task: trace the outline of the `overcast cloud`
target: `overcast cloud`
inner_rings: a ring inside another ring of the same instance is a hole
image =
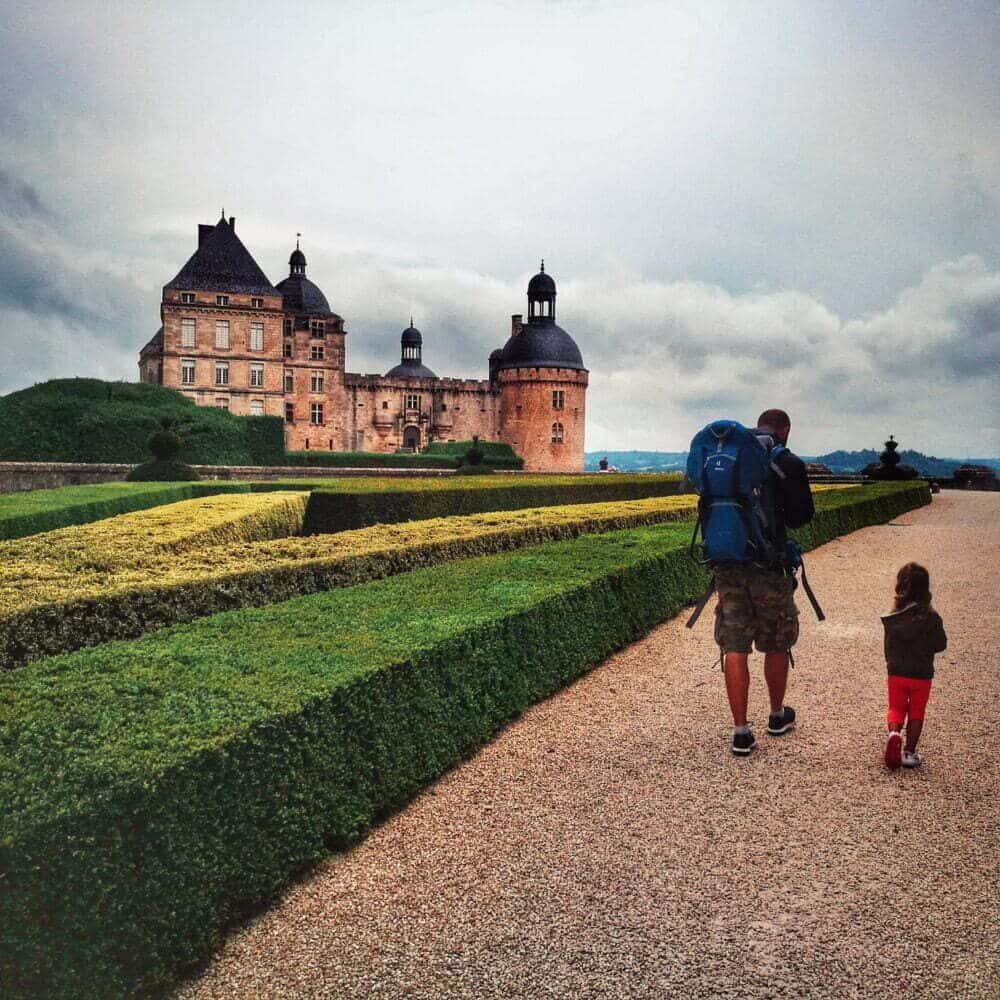
[[[683,449],[697,427],[718,414],[752,419],[766,405],[784,405],[795,417],[794,444],[805,452],[876,445],[891,431],[908,447],[950,456],[1000,454],[1000,93],[996,72],[1000,19],[995,3],[517,3],[100,3],[0,2],[0,392],[70,374],[135,379],[137,351],[157,328],[160,290],[195,249],[197,223],[215,221],[223,205],[272,282],[283,278],[296,231],[302,231],[310,274],[348,323],[348,368],[371,373],[391,367],[411,311],[425,338],[425,361],[440,374],[485,376],[487,353],[503,343],[541,255],[559,283],[558,320],[577,339],[591,372],[587,448]]]

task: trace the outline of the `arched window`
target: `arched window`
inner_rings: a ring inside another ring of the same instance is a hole
[[[551,439],[552,443],[563,443],[564,430],[563,425],[559,422],[552,423]]]

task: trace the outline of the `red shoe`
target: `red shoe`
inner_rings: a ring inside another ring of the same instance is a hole
[[[884,755],[884,761],[887,768],[894,771],[900,767],[902,756],[902,737],[900,732],[895,731],[889,733],[886,741]]]

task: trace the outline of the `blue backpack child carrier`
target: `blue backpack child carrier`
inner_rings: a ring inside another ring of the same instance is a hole
[[[691,542],[691,555],[703,564],[748,563],[794,572],[801,567],[803,587],[820,621],[825,617],[808,584],[798,544],[793,540],[780,538],[776,518],[776,483],[784,475],[777,461],[787,449],[767,435],[753,432],[735,420],[717,420],[699,431],[692,440],[685,473],[699,496],[698,516]],[[714,577],[688,622],[688,627],[692,627],[714,589]],[[700,530],[703,539],[699,547],[696,541]]]
[[[786,562],[786,552],[779,551],[775,521],[774,474],[781,474],[774,462],[784,448],[774,445],[770,438],[761,438],[735,420],[718,420],[708,425],[693,438],[687,461],[687,476],[699,496],[698,519],[692,543],[693,555],[698,531],[702,534],[701,561],[707,563],[740,563],[751,562],[763,565],[778,565]]]

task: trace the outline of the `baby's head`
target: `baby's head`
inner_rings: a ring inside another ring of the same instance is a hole
[[[931,594],[929,588],[929,574],[926,568],[915,562],[909,562],[900,568],[897,575],[895,587],[895,609],[899,610],[911,604],[929,606],[931,602]]]

